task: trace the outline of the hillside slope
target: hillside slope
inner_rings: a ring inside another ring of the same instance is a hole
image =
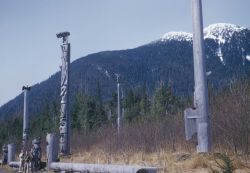
[[[99,81],[101,88],[103,97],[106,101],[116,90],[116,79],[115,74],[121,75],[121,81],[125,92],[130,89],[146,84],[150,94],[161,81],[171,86],[176,94],[180,96],[184,96],[191,95],[193,91],[193,67],[192,44],[192,34],[183,32],[171,32],[165,34],[162,38],[145,45],[133,49],[113,51],[106,51],[92,54],[78,59],[71,63],[70,86],[70,102],[72,103],[74,96],[77,92],[82,91],[91,95],[95,94],[97,83]],[[228,85],[232,80],[245,78],[248,76],[250,67],[250,30],[246,28],[230,24],[222,23],[211,25],[204,29],[206,60],[207,71],[212,73],[208,78],[209,86],[218,89]],[[30,95],[30,114],[35,115],[40,113],[46,105],[54,103],[59,103],[60,79],[60,74],[58,71],[47,80],[33,86]],[[9,117],[18,116],[22,113],[23,100],[22,94],[0,107],[0,119],[2,120]]]

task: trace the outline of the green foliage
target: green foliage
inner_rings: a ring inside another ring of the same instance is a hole
[[[94,122],[96,128],[103,126],[101,125],[104,125],[102,124],[107,122],[107,117],[106,113],[104,109],[101,90],[99,79],[97,82],[96,96],[95,101],[94,101],[96,105],[95,114],[95,120],[94,118],[95,124]]]
[[[230,159],[229,156],[228,156],[225,154],[218,154],[216,158],[215,157],[215,162],[218,169],[216,169],[210,168],[211,172],[214,173],[233,173],[235,169],[233,165],[233,160]]]
[[[92,98],[82,93],[77,94],[74,104],[72,108],[72,115],[71,113],[72,118],[71,121],[73,130],[77,130],[78,132],[82,130],[86,133],[90,130],[99,128],[100,127],[107,122],[107,118],[102,101],[100,91],[96,92],[98,93],[95,99]],[[97,90],[99,90],[99,87],[97,87]]]
[[[99,81],[97,81],[96,92],[94,97],[89,96],[82,92],[77,93],[70,110],[71,122],[71,127],[73,134],[74,132],[88,134],[97,130],[104,125],[109,123],[115,126],[117,117],[117,94],[114,92],[110,101],[103,102],[101,89]],[[134,90],[129,90],[126,95],[121,101],[122,107],[124,110],[124,118],[125,122],[129,123],[133,121],[139,121],[159,115],[163,118],[166,110],[170,113],[175,112],[179,105],[178,99],[173,95],[170,89],[162,85],[159,89],[156,90],[153,101],[150,101],[147,91],[146,85],[145,85]],[[37,137],[45,137],[46,133],[57,132],[58,134],[59,128],[60,106],[60,102],[44,100],[41,114],[31,116],[30,123],[30,139]],[[22,114],[16,118],[12,119],[11,121],[0,126],[0,145],[7,141],[16,142],[20,144],[22,133]]]
[[[19,139],[22,134],[22,123],[21,119],[16,117],[16,118],[11,119],[6,122],[0,124],[0,143],[1,147],[5,142],[5,144],[11,142],[17,142],[21,139]]]
[[[159,88],[157,88],[155,92],[153,97],[152,110],[152,115],[155,117],[165,117],[166,115],[175,113],[180,106],[180,102],[179,101],[173,94],[170,87],[164,86],[166,85],[161,84]]]
[[[106,111],[108,115],[108,117],[107,115],[109,121],[113,126],[116,122],[117,112],[117,93],[113,93],[111,99],[107,102]]]
[[[142,92],[140,102],[140,107],[141,111],[140,109],[141,112],[139,112],[143,115],[145,115],[149,114],[150,110],[151,103],[150,105],[150,103],[148,94],[146,90],[146,86],[145,84],[142,88]]]
[[[127,91],[121,105],[125,109],[123,118],[125,121],[124,126],[129,128],[132,124],[139,125],[147,124],[149,129],[144,135],[145,139],[149,136],[153,138],[147,139],[143,142],[154,140],[157,144],[157,139],[166,138],[169,145],[171,143],[173,150],[175,150],[177,142],[184,137],[183,120],[183,100],[181,100],[174,95],[170,87],[160,85],[155,91],[150,99],[147,92],[146,86],[139,87],[133,90]],[[239,83],[226,89],[210,98],[211,112],[213,124],[213,135],[215,143],[221,146],[226,146],[231,150],[233,146],[237,152],[249,153],[249,107],[250,99],[249,95],[250,87],[250,83]],[[80,132],[86,136],[94,133],[99,130],[103,132],[102,126],[108,124],[114,128],[116,124],[117,114],[117,93],[113,94],[111,99],[102,101],[102,89],[97,81],[96,93],[94,97],[89,96],[84,93],[80,92],[74,97],[74,101],[70,109],[71,121],[71,126],[72,132],[76,134]],[[44,101],[41,114],[32,115],[30,121],[30,139],[37,137],[45,137],[46,133],[59,131],[60,103],[59,101]],[[22,133],[22,115],[20,112],[18,116],[0,124],[0,145],[4,143],[13,142],[21,145]],[[223,165],[219,170],[229,171],[233,168],[230,160],[220,155]],[[154,123],[160,133],[150,134],[151,128],[150,123]],[[135,133],[132,129],[130,134]],[[191,104],[187,102],[186,104]]]
[[[146,85],[144,84],[143,86],[134,91],[133,90],[129,90],[126,96],[123,101],[123,106],[125,110],[125,116],[124,114],[125,121],[130,122],[136,119],[137,120],[144,118],[150,114],[150,112],[151,104],[148,96],[147,89]]]
[[[135,118],[137,118],[140,114],[140,101],[141,99],[139,95],[135,95],[133,91],[131,89],[128,93],[128,94],[124,101],[124,107],[126,110],[124,117],[125,115],[125,120],[126,120],[130,122]]]
[[[129,90],[126,95],[122,102],[122,106],[125,110],[124,114],[124,118],[125,122],[132,122],[133,120],[137,120],[146,119],[149,117],[153,118],[160,117],[165,117],[166,114],[174,114],[178,111],[181,106],[180,101],[177,97],[174,96],[170,88],[171,87],[166,87],[163,85],[156,89],[152,100],[151,102],[147,92],[146,85],[144,85],[134,90]],[[113,99],[109,102],[109,105],[110,109],[114,115],[113,117],[116,117],[117,111],[117,95],[114,95]]]

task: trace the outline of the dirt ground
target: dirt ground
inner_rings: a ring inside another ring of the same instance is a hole
[[[0,173],[14,173],[19,172],[14,170],[9,170],[5,168],[0,168]]]

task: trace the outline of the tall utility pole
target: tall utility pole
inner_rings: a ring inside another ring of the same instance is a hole
[[[125,110],[123,105],[122,107],[121,113],[121,117],[123,120],[124,116]],[[121,95],[122,104],[124,101],[124,96],[125,98],[124,94],[124,90],[122,86],[122,97]]]
[[[118,74],[116,75],[117,79],[117,125],[118,135],[120,132],[121,115],[120,100],[120,86],[119,79],[119,75]]]
[[[69,95],[68,97],[69,89],[69,79],[70,51],[70,43],[68,43],[68,36],[71,34],[68,32],[57,33],[57,38],[62,38],[63,42],[61,46],[62,54],[62,58],[61,56],[62,61],[61,72],[61,94],[60,92],[61,100],[60,120],[60,128],[59,126],[60,134],[60,155],[66,155],[70,154],[70,125],[69,106]]]
[[[23,136],[22,140],[23,144],[23,152],[26,152],[28,150],[27,146],[28,148],[29,132],[29,120],[28,103],[28,93],[31,89],[31,87],[25,86],[24,87],[23,85],[22,90],[24,94],[24,100],[23,117]]]
[[[188,108],[184,111],[185,123],[185,131],[187,140],[191,139],[193,134],[197,133],[198,144],[197,148],[197,152],[202,153],[211,151],[211,136],[210,117],[208,107],[207,79],[206,78],[205,56],[204,49],[203,23],[202,14],[202,4],[201,0],[192,0],[193,25],[193,45],[194,67],[194,81],[195,85],[194,94],[194,104],[193,108]]]

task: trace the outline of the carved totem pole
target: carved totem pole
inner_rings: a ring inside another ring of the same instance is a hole
[[[210,117],[208,107],[207,79],[206,78],[205,56],[204,47],[203,25],[202,12],[202,4],[201,0],[192,0],[193,25],[193,45],[194,67],[194,81],[195,85],[194,94],[194,104],[193,108],[188,108],[184,111],[186,139],[188,140],[191,139],[194,134],[197,133],[198,146],[197,147],[197,152],[202,153],[209,152],[211,149],[211,136]]]
[[[36,171],[40,170],[41,166],[42,151],[41,148],[40,143],[41,145],[41,139],[39,138],[35,138],[37,139],[32,140],[32,145],[33,145],[31,149],[31,153],[32,157],[31,162],[31,169],[32,171]]]
[[[24,100],[23,117],[23,136],[22,140],[23,144],[23,150],[24,152],[28,150],[28,146],[29,132],[29,120],[28,103],[28,93],[31,89],[31,87],[25,86],[22,87],[22,88],[24,95]]]
[[[69,91],[69,75],[70,55],[70,43],[68,43],[68,36],[71,34],[68,32],[57,33],[57,38],[62,38],[63,42],[61,46],[62,54],[62,58],[61,56],[62,61],[61,72],[61,94],[60,92],[61,100],[60,120],[60,128],[59,126],[60,134],[60,151],[59,151],[61,155],[66,155],[70,154],[70,123],[69,108],[68,103],[69,105],[69,95],[68,97]]]
[[[6,144],[5,143],[2,147],[2,165],[3,165],[7,164],[8,158],[8,148]]]

